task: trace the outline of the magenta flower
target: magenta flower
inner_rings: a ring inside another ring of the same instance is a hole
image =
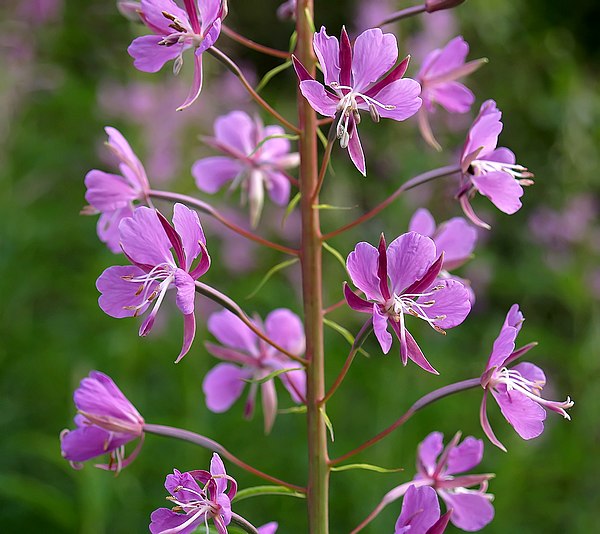
[[[176,304],[184,316],[184,332],[182,349],[176,361],[180,361],[189,350],[195,335],[195,317],[194,313],[195,281],[211,267],[203,231],[196,212],[181,204],[174,204],[173,226],[158,211],[145,207],[138,207],[131,218],[124,219],[119,226],[121,246],[126,256],[133,265],[108,267],[98,278],[96,286],[100,292],[99,305],[104,312],[114,318],[134,317],[143,314],[153,302],[153,307],[139,329],[139,336],[145,336],[151,331],[157,313],[168,289],[174,286],[177,291]],[[175,250],[175,260],[170,248]],[[193,266],[199,255],[201,259]]]
[[[277,531],[278,527],[278,523],[276,522],[270,522],[266,524],[256,528],[259,534],[275,534]]]
[[[477,192],[489,198],[492,203],[504,213],[512,214],[519,210],[522,205],[519,199],[523,194],[523,186],[531,185],[533,175],[524,167],[515,163],[516,159],[512,151],[503,147],[497,148],[498,137],[503,127],[501,120],[501,114],[493,100],[488,100],[482,104],[479,114],[473,123],[471,127],[461,154],[461,165],[462,171],[461,186],[457,195],[465,214],[474,224],[489,229],[489,225],[477,217],[470,204],[469,199]]]
[[[422,486],[418,487],[413,484],[407,490],[404,497],[400,516],[399,516],[395,526],[395,534],[403,534],[407,533],[414,534],[442,534],[445,530],[451,515],[452,511],[448,512],[441,517],[439,503],[434,489],[428,486]]]
[[[137,37],[128,48],[129,55],[134,58],[134,66],[140,71],[152,73],[158,72],[168,60],[174,60],[173,73],[178,74],[183,64],[183,52],[190,48],[194,48],[194,73],[193,84],[185,101],[177,110],[181,110],[191,105],[198,97],[202,88],[202,53],[212,46],[220,35],[221,23],[227,14],[227,4],[225,0],[184,0],[185,11],[172,0],[141,0],[140,16],[144,24],[155,34]]]
[[[277,205],[284,206],[289,202],[290,182],[285,173],[285,168],[296,167],[299,163],[299,154],[290,152],[290,140],[280,137],[286,134],[281,126],[264,126],[259,118],[252,119],[248,114],[242,111],[234,111],[216,119],[214,126],[215,137],[206,139],[207,143],[221,151],[225,155],[200,159],[193,164],[192,173],[200,190],[211,194],[216,193],[226,182],[233,182],[231,188],[241,184],[243,199],[248,200],[250,208],[250,216],[252,227],[257,225],[261,214],[264,200],[265,187],[270,197]]]
[[[525,441],[537,437],[543,432],[546,415],[545,408],[555,412],[570,420],[570,415],[565,411],[574,405],[569,396],[565,402],[547,400],[541,397],[541,392],[546,383],[546,378],[542,370],[531,363],[523,362],[509,369],[508,365],[530,350],[536,344],[529,344],[515,351],[515,340],[525,319],[515,303],[509,310],[499,335],[495,341],[484,373],[481,378],[481,385],[485,389],[480,411],[480,418],[482,427],[490,441],[501,449],[506,451],[505,447],[495,436],[488,419],[486,406],[489,391],[493,395],[500,408],[503,415]]]
[[[315,33],[313,46],[323,72],[325,86],[313,79],[303,65],[293,55],[294,66],[300,82],[300,90],[313,108],[322,115],[337,118],[336,132],[342,148],[348,148],[350,158],[361,173],[366,176],[365,159],[357,129],[360,119],[359,109],[368,111],[375,123],[382,117],[402,121],[414,115],[421,106],[420,85],[412,79],[402,79],[409,62],[408,56],[393,69],[398,57],[397,39],[391,34],[383,34],[380,29],[370,29],[357,36],[353,50],[346,30],[342,28],[340,42],[337,38],[328,36],[323,26],[319,33]]]
[[[97,226],[97,233],[101,241],[107,244],[110,250],[115,253],[120,252],[118,228],[121,220],[132,215],[134,201],[146,201],[150,186],[143,166],[125,139],[119,131],[111,127],[106,127],[105,130],[108,135],[107,147],[113,152],[119,162],[120,175],[111,174],[95,169],[88,172],[85,178],[86,192],[85,197],[91,208],[84,209],[85,213],[101,213]]]
[[[356,295],[346,284],[344,288],[345,297],[350,307],[357,311],[372,314],[374,331],[384,353],[390,352],[392,337],[387,329],[390,325],[400,342],[401,361],[406,365],[408,357],[427,372],[438,373],[426,359],[412,336],[405,327],[405,315],[412,315],[425,321],[436,331],[445,333],[443,329],[452,328],[463,322],[471,308],[468,292],[461,283],[455,280],[437,280],[443,265],[443,254],[437,254],[435,243],[429,238],[414,232],[410,232],[397,237],[387,248],[383,234],[377,248],[365,242],[359,242],[347,259],[347,269],[353,282],[365,295],[368,301]]]
[[[432,133],[427,114],[434,112],[437,103],[451,113],[465,113],[469,111],[475,99],[474,94],[464,85],[456,80],[473,72],[485,63],[485,58],[466,63],[466,57],[469,51],[469,46],[462,36],[457,36],[447,43],[445,47],[431,51],[425,58],[416,78],[422,86],[421,96],[424,105],[419,112],[419,125],[421,133],[426,141],[435,148],[441,149]]]
[[[73,430],[64,430],[60,435],[62,456],[76,467],[82,462],[109,452],[110,458],[109,463],[105,465],[97,465],[97,467],[118,472],[136,457],[142,445],[144,420],[140,414],[115,384],[109,376],[97,371],[92,371],[87,378],[82,379],[79,387],[74,393],[74,400],[78,413],[74,419],[77,428]],[[139,445],[129,457],[125,460],[125,444],[141,437]]]
[[[200,526],[204,525],[208,533],[208,521],[212,520],[219,534],[227,534],[227,526],[232,520],[231,502],[237,491],[237,484],[233,477],[227,475],[224,465],[218,454],[214,453],[211,460],[210,471],[202,470],[196,470],[182,473],[175,468],[173,474],[167,475],[165,483],[165,487],[172,496],[166,498],[175,504],[174,509],[160,508],[152,512],[149,528],[152,534],[187,534],[193,532]]]
[[[256,395],[260,381],[273,372],[288,369],[294,369],[278,375],[294,402],[303,404],[306,392],[306,377],[304,369],[298,369],[298,364],[266,343],[257,336],[237,317],[229,311],[225,310],[211,315],[208,321],[208,329],[224,346],[206,343],[207,350],[216,357],[230,363],[221,363],[216,366],[206,375],[203,384],[207,407],[213,412],[220,413],[227,411],[240,396],[248,381],[252,380],[244,414],[249,418],[253,413]],[[305,349],[305,337],[302,323],[297,315],[286,309],[276,309],[268,315],[263,326],[256,320],[257,326],[263,330],[269,338],[293,354],[302,355]],[[271,431],[277,412],[277,396],[273,378],[260,383],[266,433]]]

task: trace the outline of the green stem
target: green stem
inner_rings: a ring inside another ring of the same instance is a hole
[[[329,475],[327,439],[327,431],[325,421],[325,408],[320,402],[325,395],[322,302],[322,238],[320,229],[319,210],[313,207],[318,201],[318,189],[317,122],[316,113],[298,89],[298,109],[300,132],[299,148],[301,157],[300,170],[300,182],[302,226],[301,262],[302,268],[304,314],[306,337],[306,355],[309,362],[307,369],[307,419],[308,475],[307,497],[309,534],[328,534],[328,509]],[[313,52],[311,23],[314,12],[313,0],[298,0],[296,18],[297,45],[295,54],[311,74],[315,75],[315,57]]]

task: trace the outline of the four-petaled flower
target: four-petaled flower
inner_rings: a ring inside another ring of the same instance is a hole
[[[84,213],[91,214],[101,212],[97,225],[97,234],[101,241],[105,243],[112,252],[120,252],[118,227],[121,220],[132,215],[134,201],[145,201],[150,188],[144,167],[120,132],[113,127],[105,127],[108,138],[107,146],[119,160],[120,175],[111,174],[95,169],[88,172],[85,178],[86,192],[85,197],[90,206],[84,209]]]
[[[419,127],[424,139],[432,146],[440,150],[440,146],[433,135],[429,122],[428,113],[434,112],[437,103],[451,113],[465,113],[469,111],[475,99],[474,94],[464,85],[456,80],[473,72],[486,62],[485,58],[466,63],[466,57],[469,51],[469,46],[462,36],[457,36],[447,43],[445,47],[431,51],[425,58],[416,78],[422,88],[421,97],[423,101],[423,105],[419,112]]]
[[[207,251],[205,237],[196,212],[181,204],[174,204],[173,226],[158,211],[145,207],[138,207],[131,218],[124,219],[119,226],[121,247],[133,266],[115,266],[107,268],[97,280],[96,287],[100,291],[99,304],[104,312],[115,318],[136,317],[144,312],[154,302],[153,308],[140,327],[139,336],[145,336],[151,330],[158,310],[168,289],[174,286],[177,291],[176,304],[184,316],[184,334],[182,348],[176,362],[180,360],[189,350],[195,335],[195,317],[194,313],[195,281],[210,268],[210,258]],[[175,251],[176,262],[170,249]],[[201,259],[193,266],[199,255]]]
[[[490,441],[506,452],[505,446],[496,438],[488,419],[486,406],[489,391],[493,395],[506,419],[523,439],[529,440],[543,433],[546,414],[545,408],[560,414],[567,419],[571,419],[566,410],[574,405],[569,397],[564,402],[547,400],[541,397],[541,392],[546,383],[545,373],[539,368],[528,362],[523,362],[509,369],[507,366],[519,358],[536,345],[535,343],[529,344],[515,351],[515,340],[525,319],[515,303],[509,310],[499,335],[495,341],[484,373],[481,378],[481,385],[485,389],[480,411],[480,418],[482,427]]]
[[[206,143],[223,152],[225,156],[203,158],[195,162],[192,168],[192,173],[200,190],[212,194],[216,192],[227,182],[232,181],[231,189],[241,183],[243,198],[249,201],[251,225],[255,227],[258,223],[264,202],[264,189],[266,188],[271,200],[282,207],[288,203],[290,192],[290,182],[285,173],[285,168],[296,167],[299,163],[299,154],[290,152],[290,141],[283,137],[285,133],[282,127],[274,125],[264,126],[258,117],[253,120],[249,115],[242,111],[234,111],[216,119],[214,126],[215,137],[205,139]]]
[[[522,205],[520,199],[523,194],[523,186],[531,185],[533,175],[523,166],[516,164],[516,158],[512,151],[504,147],[497,148],[498,137],[503,127],[501,120],[502,114],[493,100],[488,100],[482,104],[479,114],[471,126],[461,154],[460,163],[462,172],[461,177],[461,185],[457,195],[466,216],[475,224],[489,230],[489,225],[480,219],[474,212],[470,204],[469,200],[477,191],[490,199],[493,204],[504,213],[513,214],[520,209]]]
[[[429,211],[424,208],[420,208],[413,215],[409,223],[409,230],[431,238],[434,242],[438,253],[444,253],[444,259],[443,270],[439,273],[440,278],[451,278],[457,280],[463,284],[469,293],[469,298],[472,305],[475,301],[475,295],[467,281],[448,272],[461,266],[471,257],[477,241],[477,230],[461,217],[455,217],[436,226],[435,220]]]
[[[382,117],[402,121],[414,115],[423,103],[419,97],[420,85],[415,80],[402,78],[410,61],[408,56],[390,72],[398,57],[397,39],[391,34],[383,34],[380,29],[369,29],[358,36],[352,49],[346,29],[342,29],[340,41],[336,38],[328,36],[323,26],[320,31],[314,35],[313,46],[324,75],[324,83],[332,90],[327,90],[321,83],[313,79],[304,66],[293,55],[294,66],[300,82],[300,90],[313,108],[322,115],[336,118],[337,122],[334,127],[342,148],[347,148],[354,164],[362,174],[366,175],[365,160],[357,128],[361,118],[358,110],[367,110],[376,123]]]
[[[249,417],[253,412],[259,381],[273,372],[288,369],[294,369],[278,375],[294,401],[298,403],[305,402],[306,378],[305,371],[298,368],[298,364],[266,343],[257,336],[237,317],[231,312],[225,310],[211,315],[208,321],[208,329],[224,346],[206,343],[207,350],[216,357],[237,364],[227,363],[218,364],[206,376],[203,383],[207,406],[211,411],[219,413],[228,410],[241,394],[248,380],[252,380],[244,414]],[[272,340],[293,354],[302,355],[305,349],[305,337],[302,323],[297,315],[286,309],[278,309],[268,314],[263,328],[258,319],[254,321]],[[271,430],[277,411],[277,397],[273,378],[260,383],[266,433]]]
[[[62,456],[77,467],[79,463],[109,452],[110,459],[107,465],[97,465],[97,467],[118,472],[136,457],[142,445],[144,420],[137,410],[108,376],[98,371],[92,371],[87,378],[83,379],[74,393],[74,400],[78,413],[74,419],[77,429],[63,431],[60,435]],[[141,437],[140,443],[129,457],[125,460],[125,444]]]
[[[468,292],[460,282],[451,279],[439,280],[438,276],[443,266],[443,254],[437,254],[435,243],[429,238],[414,232],[409,232],[395,239],[387,248],[383,234],[377,248],[365,242],[359,242],[347,259],[347,269],[353,282],[366,296],[371,303],[358,296],[345,283],[344,288],[345,297],[350,307],[361,312],[372,314],[374,331],[384,353],[390,350],[393,336],[386,330],[390,324],[400,342],[401,361],[406,365],[408,357],[427,371],[438,374],[424,356],[416,342],[405,326],[405,318],[407,314],[424,320],[438,332],[444,333],[444,329],[455,327],[465,319],[471,308]]]
[[[233,477],[227,474],[223,463],[218,454],[214,453],[210,465],[210,471],[198,470],[183,473],[175,469],[173,474],[166,475],[165,487],[171,496],[166,498],[175,505],[172,509],[160,508],[152,513],[149,527],[151,534],[187,534],[195,531],[199,526],[204,525],[208,534],[209,530],[208,521],[212,520],[219,534],[227,534],[227,526],[232,520],[231,502],[237,491],[237,484]]]
[[[144,24],[155,34],[137,37],[128,48],[128,52],[134,59],[134,66],[140,71],[153,73],[159,71],[167,61],[174,60],[173,72],[177,75],[183,64],[183,52],[190,48],[194,48],[194,73],[193,84],[185,101],[177,110],[181,110],[191,105],[199,96],[202,86],[202,53],[214,44],[220,33],[222,21],[227,14],[227,0],[184,0],[185,11],[172,0],[142,0],[139,14]]]
[[[401,512],[395,526],[395,534],[442,534],[445,530],[450,518],[452,510],[440,517],[440,509],[438,499],[435,490],[429,486],[422,486],[418,487],[413,484],[407,490],[403,500]]]

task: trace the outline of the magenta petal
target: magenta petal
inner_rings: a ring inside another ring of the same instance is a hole
[[[139,70],[143,72],[154,73],[159,71],[167,61],[177,58],[184,51],[184,46],[180,44],[175,44],[172,46],[163,46],[158,44],[164,37],[160,35],[147,35],[136,38],[127,49],[129,54],[134,60],[134,66]]]
[[[180,266],[188,272],[192,264],[202,250],[200,243],[206,244],[206,240],[201,226],[197,212],[180,203],[175,203],[173,213],[173,225],[177,233],[181,239],[181,241],[185,255],[185,265]]]
[[[331,37],[327,35],[325,27],[322,26],[319,33],[314,33],[313,44],[314,50],[323,71],[325,84],[330,85],[335,82],[339,83],[340,74],[339,55],[339,43],[337,37]]]
[[[398,57],[398,51],[396,37],[392,34],[385,34],[378,28],[367,30],[357,37],[354,44],[354,52],[352,62],[353,86],[355,90],[361,92],[391,69]]]
[[[96,227],[98,236],[101,241],[104,242],[113,253],[118,253],[122,252],[120,244],[119,223],[124,219],[132,216],[133,212],[130,206],[126,206],[126,207],[112,211],[102,213],[99,218]]]
[[[492,429],[487,414],[487,402],[488,390],[485,388],[484,393],[480,407],[480,423],[484,432],[488,438],[492,443],[503,451],[507,452],[506,448],[498,439]]]
[[[121,176],[107,173],[97,170],[92,170],[85,176],[85,185],[87,189],[85,196],[86,201],[95,208],[100,211],[111,211],[128,206],[130,202],[137,198],[138,194]]]
[[[387,315],[383,315],[379,310],[379,305],[376,303],[373,304],[373,327],[375,335],[378,340],[384,354],[388,353],[392,344],[392,335],[387,331],[388,321]]]
[[[409,232],[400,236],[390,243],[387,250],[388,262],[388,274],[392,282],[392,291],[398,295],[402,293],[404,289],[423,277],[437,256],[434,242],[429,238],[413,232]]]
[[[159,534],[165,531],[169,531],[175,528],[178,534],[189,534],[195,531],[197,527],[203,523],[205,514],[201,514],[189,525],[183,528],[177,528],[193,517],[187,514],[174,512],[171,510],[164,508],[160,508],[151,513],[151,523],[149,527],[151,534]]]
[[[199,17],[202,25],[202,33],[204,34],[207,27],[213,24],[215,20],[222,17],[222,8],[223,0],[203,0],[198,2]]]
[[[193,312],[184,316],[184,328],[182,348],[181,347],[180,353],[175,361],[177,363],[188,353],[195,337],[196,325],[195,315]]]
[[[218,477],[221,475],[227,475],[226,470],[223,462],[220,457],[217,453],[213,453],[210,464],[210,472],[213,477]],[[223,478],[215,478],[215,482],[217,487],[217,493],[224,493],[227,488],[227,480]]]
[[[206,404],[209,410],[216,413],[221,413],[227,411],[240,396],[247,383],[243,381],[251,376],[250,372],[232,364],[226,363],[220,363],[208,372],[205,377],[202,385],[203,391],[206,397]]]
[[[233,180],[243,171],[244,167],[241,163],[228,157],[217,156],[200,159],[196,161],[192,167],[192,174],[195,179],[197,187],[202,191],[211,194],[215,193],[226,183]]]
[[[355,166],[363,176],[366,176],[366,166],[365,159],[362,147],[358,133],[358,130],[355,125],[351,132],[348,144],[348,151],[351,159]]]
[[[276,522],[270,522],[266,524],[258,527],[257,528],[258,534],[275,534],[278,528],[278,523]]]
[[[409,232],[415,232],[424,236],[432,237],[435,232],[436,228],[435,220],[429,211],[424,208],[419,208],[413,215],[409,223]],[[443,249],[439,249],[441,252]]]
[[[529,362],[522,362],[512,367],[511,370],[517,372],[524,378],[532,382],[534,382],[541,388],[545,387],[546,382],[546,378],[545,374],[542,369],[533,364]]]
[[[98,300],[100,308],[106,313],[112,317],[119,318],[130,317],[134,316],[135,310],[130,308],[136,308],[144,303],[149,294],[153,292],[158,286],[157,282],[152,282],[146,289],[140,293],[141,283],[135,283],[126,279],[144,275],[144,271],[135,266],[113,266],[108,268],[101,274],[96,283],[96,287],[101,294]],[[139,309],[138,314],[144,313],[148,306],[147,302]]]
[[[74,462],[83,462],[112,451],[130,441],[136,437],[129,434],[118,434],[113,432],[109,432],[99,427],[90,425],[84,425],[76,429],[62,434],[61,440],[61,452],[63,457],[68,460]]]
[[[346,262],[346,266],[354,285],[364,292],[367,298],[371,300],[384,301],[380,289],[380,282],[377,274],[378,259],[379,255],[377,249],[370,244],[365,242],[359,242],[353,251],[349,255]]]
[[[262,143],[259,153],[259,160],[262,162],[268,162],[279,157],[283,157],[287,156],[291,148],[291,144],[290,139],[274,137]],[[261,140],[274,136],[281,136],[286,134],[286,133],[283,127],[276,125],[269,125],[264,127]]]
[[[304,330],[302,322],[298,316],[289,310],[281,308],[273,311],[266,317],[265,324],[266,334],[274,341],[289,352],[293,354],[300,355],[304,353],[305,349],[305,339]]]
[[[164,485],[168,492],[182,502],[187,502],[197,500],[198,494],[201,490],[198,484],[190,472],[183,472],[183,473],[176,469],[175,468],[173,473],[166,476],[165,484]]]
[[[269,380],[261,384],[261,396],[264,419],[264,429],[266,434],[270,433],[276,418],[277,412],[277,397],[274,380]]]
[[[484,448],[482,440],[469,436],[449,452],[445,474],[450,475],[466,472],[476,466],[482,461]]]
[[[300,82],[300,89],[303,95],[314,109],[322,115],[327,116],[334,117],[340,99],[328,92],[322,84],[315,80],[305,80]]]
[[[395,534],[402,534],[410,532],[410,534],[427,534],[429,528],[434,525],[440,516],[440,509],[436,492],[434,489],[429,486],[416,487],[412,484],[406,492],[403,500],[401,512],[395,526]]]
[[[251,153],[255,148],[257,142],[256,135],[256,123],[248,114],[243,111],[233,111],[216,119],[214,125],[215,137],[217,142],[227,147],[231,147],[238,153],[245,156]]]
[[[459,266],[471,256],[475,247],[477,240],[477,232],[475,228],[467,223],[467,221],[461,217],[456,217],[447,221],[441,225],[434,239],[438,253],[444,252],[444,269],[450,270]]]
[[[443,443],[443,434],[440,432],[431,432],[419,445],[417,455],[417,468],[420,474],[424,476],[431,475],[435,470],[438,457],[444,448]]]
[[[463,493],[453,493],[445,491],[440,491],[439,494],[445,502],[448,509],[452,509],[452,514],[450,520],[455,526],[467,532],[479,531],[492,521],[494,516],[494,508],[489,499],[481,492],[467,490]]]
[[[500,147],[486,155],[485,158],[486,160],[509,164],[516,164],[516,159],[515,154],[509,149],[504,147]]]
[[[194,71],[192,85],[184,103],[177,108],[177,111],[180,111],[190,106],[199,97],[202,87],[203,76],[202,65],[202,60],[201,55],[195,54],[193,55],[194,67]]]
[[[284,386],[290,394],[294,402],[299,403],[304,403],[306,396],[306,372],[303,370],[295,370],[279,375],[279,376]]]
[[[163,11],[173,15],[177,18],[184,22],[188,23],[188,16],[185,10],[181,8],[172,0],[141,0],[141,15],[145,24],[156,33],[167,35],[173,32],[173,29],[170,27],[171,21],[164,16]]]
[[[420,348],[416,342],[411,334],[410,334],[407,329],[405,333],[407,345],[407,356],[415,363],[419,366],[426,371],[431,373],[437,375],[439,374],[435,368],[431,365],[425,357]]]
[[[438,103],[450,113],[465,113],[469,111],[475,100],[475,96],[471,90],[461,83],[454,81],[450,81],[439,85],[426,92],[428,98]]]
[[[544,421],[546,417],[546,411],[537,403],[523,394],[514,390],[507,392],[505,386],[502,385],[495,388],[491,391],[507,421],[512,425],[517,433],[525,440],[532,439],[539,436],[544,430]]]
[[[515,348],[515,342],[518,332],[517,328],[508,325],[505,321],[498,336],[494,342],[491,354],[485,370],[495,367],[502,367]]]
[[[156,266],[165,263],[173,266],[174,262],[170,249],[171,244],[155,211],[142,205],[135,210],[132,218],[122,220],[119,226],[122,247],[127,256],[139,264]]]
[[[281,172],[275,171],[265,171],[264,174],[267,191],[269,196],[273,202],[280,206],[285,206],[289,201],[291,186],[290,181]]]
[[[445,279],[435,282],[435,287],[440,287],[430,296],[423,296],[417,299],[417,303],[423,303],[432,300],[436,301],[432,306],[422,308],[424,313],[433,321],[435,325],[443,329],[452,328],[462,323],[469,313],[471,309],[468,291],[461,283],[454,279]]]
[[[479,155],[482,159],[496,148],[499,135],[503,127],[501,120],[502,113],[497,109],[496,104],[493,100],[487,100],[482,105],[480,109],[479,114],[473,123],[467,137],[462,153],[461,160],[470,154],[481,148]]]
[[[214,313],[209,317],[207,326],[210,333],[218,339],[222,344],[232,348],[241,350],[249,354],[253,355],[257,353],[257,337],[240,319],[228,310],[224,310],[219,312]]]
[[[393,109],[388,109],[377,107],[380,116],[398,121],[403,121],[412,116],[419,110],[422,104],[422,100],[419,96],[421,92],[421,87],[419,83],[409,78],[404,78],[395,81],[386,86],[373,97],[383,104],[393,106]]]
[[[522,204],[519,199],[523,194],[523,187],[510,174],[499,171],[470,177],[471,180],[479,192],[490,199],[493,204],[504,213],[513,214],[521,208]]]
[[[345,299],[348,304],[353,310],[365,313],[372,313],[372,304],[358,296],[351,290],[347,283],[344,283],[344,295]]]

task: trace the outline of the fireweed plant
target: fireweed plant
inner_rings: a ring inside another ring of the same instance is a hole
[[[128,49],[136,69],[154,73],[171,60],[177,75],[185,59],[193,64],[193,83],[186,101],[171,103],[183,113],[202,95],[202,61],[216,60],[233,72],[258,106],[253,113],[232,109],[214,122],[214,137],[202,139],[217,154],[197,161],[190,173],[201,192],[212,194],[222,187],[239,188],[249,207],[252,230],[241,227],[217,210],[203,193],[202,199],[170,191],[157,191],[129,142],[115,129],[107,126],[108,148],[117,156],[118,174],[92,170],[86,175],[86,214],[100,214],[98,237],[119,257],[97,279],[100,308],[110,316],[137,323],[140,337],[149,334],[161,305],[172,298],[183,317],[183,340],[177,363],[192,349],[198,323],[194,308],[202,295],[220,307],[208,317],[208,338],[195,342],[221,361],[200,381],[208,410],[225,413],[246,389],[245,416],[251,415],[260,396],[266,433],[276,425],[278,388],[285,387],[294,405],[290,410],[306,416],[308,469],[305,479],[291,482],[248,464],[211,438],[178,428],[148,423],[110,377],[93,370],[75,392],[75,429],[61,433],[61,453],[75,468],[88,460],[108,455],[108,461],[97,466],[118,472],[144,451],[143,440],[157,434],[189,442],[213,452],[209,468],[182,472],[172,465],[164,465],[170,508],[158,507],[148,520],[151,533],[226,532],[234,526],[248,533],[273,533],[280,527],[274,521],[260,527],[236,513],[236,495],[288,494],[305,499],[310,534],[329,533],[329,479],[335,471],[364,467],[350,461],[404,424],[420,409],[449,395],[474,388],[483,389],[480,413],[483,434],[493,445],[506,450],[487,420],[491,398],[520,437],[527,440],[541,435],[548,409],[568,419],[572,401],[549,401],[541,395],[547,377],[533,363],[513,363],[535,345],[514,346],[524,318],[517,304],[510,308],[485,364],[480,354],[482,375],[440,387],[418,400],[391,425],[335,459],[328,454],[332,424],[325,409],[344,380],[365,340],[373,333],[383,354],[395,348],[408,373],[435,373],[436,354],[425,356],[410,330],[421,320],[435,336],[466,321],[476,296],[467,282],[449,272],[469,260],[478,240],[475,225],[489,229],[470,206],[483,194],[501,211],[510,215],[520,209],[524,185],[532,185],[531,174],[507,148],[498,148],[502,114],[493,100],[478,98],[462,81],[485,61],[467,61],[468,43],[458,35],[443,48],[431,51],[413,79],[407,76],[410,54],[399,49],[396,37],[376,26],[352,38],[346,30],[314,29],[314,0],[287,1],[279,11],[296,22],[289,52],[258,44],[227,26],[228,5],[225,0],[145,0],[118,2],[121,12],[144,25],[151,32],[136,38]],[[356,180],[368,180],[375,188],[381,177],[367,173],[368,148],[363,149],[358,132],[362,119],[388,119],[386,128],[406,128],[406,120],[419,125],[427,141],[437,147],[426,118],[438,104],[450,113],[466,113],[477,100],[483,101],[461,148],[454,147],[451,165],[431,170],[399,184],[396,191],[370,210],[338,228],[325,231],[320,224],[320,193],[324,182],[339,179],[329,171],[332,158],[347,150],[356,170]],[[418,445],[416,477],[403,479],[353,532],[373,522],[377,532],[443,533],[449,522],[465,531],[479,531],[493,519],[494,510],[488,484],[494,475],[472,473],[484,456],[484,441],[473,436],[461,440],[459,431],[444,447],[443,434],[434,431]],[[249,313],[227,295],[227,287],[211,287],[202,278],[213,267],[201,221],[212,218],[226,230],[273,250],[283,258],[277,269],[300,262],[303,313],[299,316],[278,302],[264,318]],[[366,233],[353,249],[341,254],[328,243],[331,239],[372,219],[406,191],[442,177],[455,181],[455,211],[466,214],[436,225],[433,215],[423,208],[414,213],[407,232],[390,235]],[[286,119],[252,87],[234,60],[219,49],[223,36],[283,62],[275,74],[289,67],[290,95],[295,94],[296,120]],[[347,305],[365,319],[335,380],[326,386],[324,333],[329,311]],[[265,194],[274,202],[300,212],[301,244],[298,249],[263,238],[257,228]],[[340,287],[339,302],[327,307],[323,300],[323,249],[346,258],[348,278]],[[380,25],[457,6],[462,0],[431,0],[389,15]],[[239,489],[232,473],[243,468],[260,480],[260,487]],[[396,524],[376,524],[381,508],[396,505]]]

